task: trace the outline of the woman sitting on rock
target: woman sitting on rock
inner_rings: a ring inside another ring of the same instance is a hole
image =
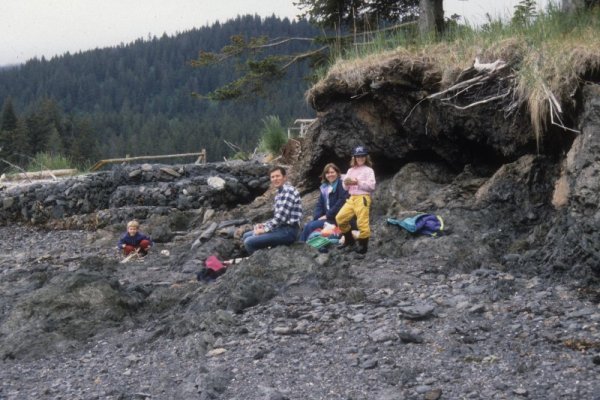
[[[300,240],[302,242],[306,242],[309,236],[314,230],[322,228],[326,222],[336,225],[336,216],[348,197],[348,193],[341,183],[340,179],[341,171],[335,164],[329,163],[324,168],[320,176],[322,183],[320,187],[320,196],[313,215],[313,220],[307,223],[304,227]]]

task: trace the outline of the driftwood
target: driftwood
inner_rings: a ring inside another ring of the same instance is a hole
[[[223,221],[219,223],[217,229],[222,229],[227,227],[234,226],[242,225],[248,223],[248,219],[242,218],[244,219],[239,219]]]
[[[143,160],[151,160],[182,157],[199,156],[195,163],[200,165],[200,163],[205,164],[207,158],[205,149],[202,149],[202,151],[198,153],[184,153],[180,154],[160,155],[155,155],[141,156],[120,158],[108,159],[104,159],[99,161],[91,167],[90,171],[96,171],[108,163],[127,162]]]
[[[47,178],[55,179],[60,176],[72,176],[78,173],[77,169],[60,169],[58,170],[46,170],[35,172],[25,172],[10,174],[6,174],[4,178],[9,181],[20,180],[43,179],[49,179]]]
[[[237,228],[234,226],[231,226],[217,230],[217,235],[221,237],[229,238],[233,238],[236,230]]]
[[[212,222],[214,223],[211,223],[207,229],[206,229],[201,233],[199,238],[200,242],[205,242],[211,239],[215,232],[218,226],[217,222]]]

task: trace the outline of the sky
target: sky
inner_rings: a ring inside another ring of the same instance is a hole
[[[49,59],[56,55],[130,43],[137,39],[155,36],[170,35],[234,18],[238,15],[253,14],[294,18],[299,12],[291,0],[0,0],[0,66],[22,63],[34,57]],[[444,0],[445,15],[460,14],[473,25],[484,22],[484,16],[487,12],[494,17],[510,16],[519,0]],[[544,3],[548,0],[538,0],[538,4]]]

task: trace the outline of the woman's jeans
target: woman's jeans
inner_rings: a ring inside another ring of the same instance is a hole
[[[317,219],[309,222],[305,225],[302,233],[300,238],[300,242],[306,242],[311,233],[315,230],[324,227],[325,222],[329,222],[326,220],[321,220]]]
[[[274,247],[280,245],[289,245],[294,243],[297,237],[299,228],[297,224],[295,225],[287,225],[279,227],[269,232],[258,235],[254,235],[253,231],[244,232],[243,239],[244,246],[249,255],[257,250],[269,247]]]

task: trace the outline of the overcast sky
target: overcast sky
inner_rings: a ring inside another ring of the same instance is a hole
[[[160,36],[164,33],[170,35],[211,24],[218,20],[223,22],[238,15],[253,14],[294,18],[299,12],[292,4],[294,0],[0,0],[0,65],[23,63],[31,58],[44,56],[48,59],[55,55],[97,48],[114,46],[150,36]],[[473,23],[480,23],[488,12],[493,16],[512,15],[514,5],[520,0],[444,0],[445,15],[460,14]],[[538,4],[545,4],[546,0],[538,0]]]

